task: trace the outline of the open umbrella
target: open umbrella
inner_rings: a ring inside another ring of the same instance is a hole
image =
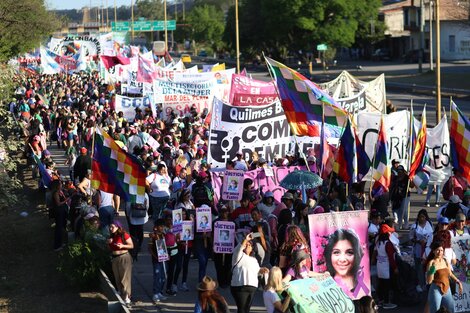
[[[322,185],[323,181],[321,177],[314,173],[310,171],[302,170],[295,170],[284,177],[280,183],[280,186],[286,189],[291,190],[301,190],[303,198],[304,204],[306,201],[306,189],[312,189]]]

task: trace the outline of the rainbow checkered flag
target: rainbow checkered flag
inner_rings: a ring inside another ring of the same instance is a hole
[[[280,99],[287,119],[293,133],[298,136],[306,136],[317,137],[321,135],[322,114],[324,115],[325,127],[325,138],[332,137],[339,138],[346,123],[348,115],[333,99],[312,82],[299,73],[280,63],[269,58],[265,57],[267,63],[276,81]],[[324,105],[322,109],[322,101]]]
[[[122,197],[126,202],[137,203],[144,203],[146,179],[146,172],[136,157],[126,152],[121,148],[117,144],[102,128],[97,127],[95,132],[94,151],[92,163],[92,186],[97,189],[110,193],[116,194]]]
[[[451,105],[451,123],[450,132],[451,154],[452,164],[454,168],[461,170],[463,176],[470,182],[470,122],[465,116],[458,108],[456,104],[452,100]]]
[[[374,182],[371,193],[373,197],[377,197],[389,191],[389,188],[391,180],[391,170],[390,161],[388,157],[389,153],[388,142],[387,144],[384,123],[382,116],[379,131],[378,140],[376,146],[375,157],[373,163],[373,175]]]

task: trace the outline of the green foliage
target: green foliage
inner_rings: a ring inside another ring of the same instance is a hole
[[[109,253],[106,251],[98,247],[92,238],[85,240],[79,240],[68,244],[66,248],[59,254],[58,266],[57,267],[58,271],[65,275],[66,277],[72,285],[82,288],[95,287],[98,282],[99,272],[100,268],[105,268],[109,260]]]
[[[194,7],[187,17],[187,21],[191,26],[192,34],[192,38],[199,43],[203,43],[211,46],[215,50],[222,48],[222,37],[224,30],[224,16],[222,11],[211,5],[203,5]]]
[[[47,11],[44,4],[44,0],[2,0],[0,3],[0,61],[5,61],[19,54],[27,52],[39,46],[41,42],[49,36],[52,32],[60,27],[60,23],[56,17],[51,13]]]
[[[262,51],[275,57],[285,58],[290,51],[305,50],[314,50],[317,44],[325,43],[330,47],[351,47],[355,42],[357,37],[361,38],[365,35],[357,31],[364,29],[372,22],[376,25],[381,25],[377,20],[381,0],[357,0],[353,1],[347,0],[239,0],[239,19],[240,43],[242,51]],[[226,30],[224,37],[228,41],[228,45],[233,50],[235,46],[235,28],[234,9],[228,11]]]
[[[137,11],[133,13],[135,14],[134,18],[137,19],[137,17],[143,17],[149,20],[163,20],[164,18],[164,5],[162,0],[140,0],[136,2]],[[167,6],[168,8],[168,4],[167,2]]]

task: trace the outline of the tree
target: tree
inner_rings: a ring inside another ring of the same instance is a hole
[[[189,14],[188,13],[187,22],[191,25],[192,33],[192,39],[200,43],[208,44],[215,50],[219,50],[222,46],[222,37],[224,30],[224,16],[222,11],[211,5],[203,5],[199,6],[195,6]]]
[[[39,44],[61,25],[55,15],[47,11],[43,0],[2,0],[0,3],[0,61],[5,61],[19,54],[27,52],[39,46]]]
[[[370,19],[378,19],[378,8],[377,4],[381,0],[357,0],[353,1],[347,0],[242,0],[240,4],[239,12],[240,28],[240,42],[242,50],[251,49],[263,50],[277,57],[286,57],[289,51],[310,50],[319,43],[325,43],[332,47],[349,47],[355,42],[357,29],[366,22],[370,26]],[[234,25],[227,26],[226,38],[235,38],[234,33],[229,35],[228,31],[234,31]],[[234,19],[227,19],[227,22],[234,23]]]
[[[164,5],[162,0],[140,0],[136,2],[137,10],[137,12],[136,12],[139,17],[143,17],[149,20],[163,20],[164,18]]]

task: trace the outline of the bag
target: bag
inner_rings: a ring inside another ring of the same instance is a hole
[[[144,205],[144,204],[133,203],[132,205],[131,203],[131,217],[134,218],[141,218],[146,217],[147,213],[147,211]]]

